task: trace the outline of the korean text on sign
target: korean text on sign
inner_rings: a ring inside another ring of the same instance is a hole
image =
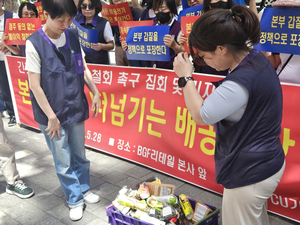
[[[101,13],[104,18],[108,20],[111,26],[116,26],[118,25],[118,21],[132,21],[133,19],[133,17],[131,11],[127,2],[126,2],[124,3],[123,3],[115,5],[109,5],[103,4]]]
[[[25,42],[28,36],[29,36],[41,27],[41,20],[38,18],[14,18],[12,19],[7,19],[6,21],[5,32],[8,36],[8,38],[5,42],[6,45],[25,45]]]
[[[98,43],[98,32],[97,30],[93,30],[87,29],[83,27],[74,19],[73,18],[73,22],[70,26],[70,28],[73,28],[78,30],[79,38],[79,40],[84,51],[92,52],[96,52],[96,51],[92,49],[92,45],[96,43]]]
[[[255,48],[262,51],[282,53],[295,54],[300,54],[300,17],[298,8],[266,8],[260,23],[261,23],[261,33],[260,42]]]
[[[192,27],[194,23],[200,16],[183,16],[181,19],[181,30],[184,35],[187,39],[187,41],[184,45],[185,51],[188,53],[190,53],[189,48],[188,39],[190,32],[191,34],[192,28]]]
[[[178,21],[181,22],[181,17],[186,16],[201,16],[203,13],[203,5],[198,5],[196,6],[195,6],[185,9],[181,11],[180,12],[178,17]]]
[[[170,27],[165,25],[161,25],[159,26],[137,27],[130,28],[127,36],[126,41],[128,45],[128,48],[126,52],[127,58],[131,60],[138,60],[159,61],[169,61],[170,59],[169,47],[165,46],[163,39],[166,34],[169,34]]]
[[[144,21],[118,21],[118,24],[120,32],[120,36],[125,40],[127,36],[127,34],[129,30],[129,28],[133,27],[142,26],[152,26],[153,24],[153,20],[146,20]]]
[[[37,2],[33,4],[35,5],[38,12],[38,18],[42,19],[41,20],[41,23],[44,24],[46,23],[46,20],[44,16],[43,11],[41,4],[41,2]]]

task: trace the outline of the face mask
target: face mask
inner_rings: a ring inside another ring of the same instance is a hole
[[[161,23],[159,24],[164,24],[169,22],[171,19],[170,12],[165,12],[167,13],[162,12],[158,12],[156,15],[157,17],[157,21]]]
[[[219,1],[215,3],[210,3],[211,8],[219,8],[226,9],[230,9],[229,3],[227,2]]]

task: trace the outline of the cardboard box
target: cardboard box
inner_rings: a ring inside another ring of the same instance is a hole
[[[195,210],[193,218],[192,217],[192,222],[195,223],[200,220],[207,216],[208,214],[212,212],[212,211],[207,205],[200,203],[202,202],[196,201],[195,206]]]
[[[164,196],[172,194],[174,194],[175,186],[170,184],[163,184],[147,182],[148,187],[150,192],[150,195],[157,196]]]

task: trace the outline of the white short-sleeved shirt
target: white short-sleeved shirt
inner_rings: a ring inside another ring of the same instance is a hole
[[[32,42],[27,39],[26,42],[26,61],[25,70],[36,73],[40,74],[41,72],[41,62],[40,57],[38,53],[34,47],[32,43]],[[60,37],[57,39],[53,39],[49,38],[50,40],[57,48],[62,47],[66,44],[66,38],[65,33],[62,33]],[[82,56],[84,59],[85,55],[81,47]],[[44,31],[44,26],[43,29]]]
[[[0,16],[0,36],[1,38],[4,32],[4,14]],[[4,55],[1,51],[0,54],[0,61],[4,61]],[[13,13],[13,18],[19,18],[17,14],[15,13]],[[7,53],[5,54],[7,55],[11,55],[11,53],[9,52]],[[1,40],[0,38],[0,42],[2,42]]]

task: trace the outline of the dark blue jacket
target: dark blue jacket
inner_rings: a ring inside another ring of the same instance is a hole
[[[65,31],[66,39],[66,44],[57,50],[55,46],[46,35],[41,27],[40,29],[30,36],[28,37],[38,53],[41,60],[41,86],[51,107],[58,118],[61,124],[68,123],[76,123],[81,122],[87,119],[89,115],[88,108],[88,103],[84,91],[84,72],[82,56],[77,30],[73,29],[68,29]],[[48,118],[47,117],[39,106],[32,92],[30,92],[35,121],[40,124],[44,125],[48,125]]]
[[[216,182],[229,189],[248,185],[256,183],[266,179],[278,172],[281,168],[284,162],[284,152],[279,137],[281,132],[282,110],[283,105],[282,98],[282,89],[277,74],[267,58],[256,50],[253,50],[232,73],[228,74],[222,82],[229,80],[237,82],[244,86],[248,90],[249,96],[248,103],[242,118],[235,124],[231,126],[226,126],[223,120],[215,124],[216,132],[215,158],[216,176]]]

